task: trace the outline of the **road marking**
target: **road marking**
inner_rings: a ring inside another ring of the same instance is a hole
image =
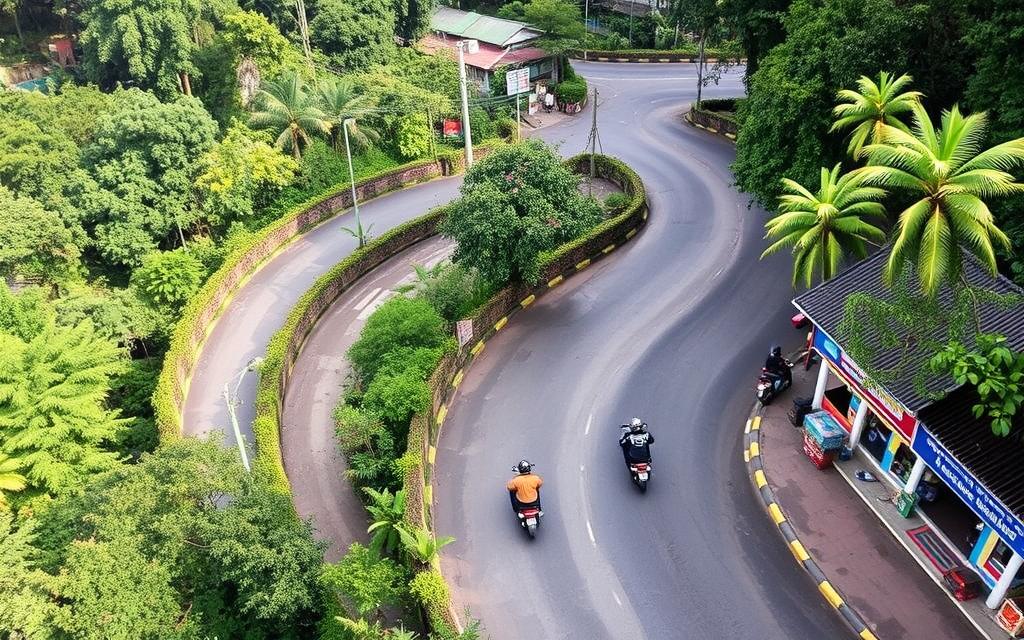
[[[754,417],[751,426],[751,430],[754,431],[759,430],[761,421],[761,416],[759,415]]]
[[[785,521],[785,517],[781,510],[776,503],[772,502],[768,508],[774,523],[778,525]]]
[[[618,605],[618,606],[622,607],[623,605],[621,600],[615,591],[611,591],[614,599]]]
[[[364,320],[370,316],[376,309],[383,305],[394,292],[390,290],[383,290],[376,298],[361,311],[357,317],[358,320]]]
[[[759,469],[754,472],[754,478],[758,488],[762,488],[767,485],[766,477],[763,471]]]
[[[589,435],[589,432],[591,428],[593,419],[593,414],[590,414],[588,417],[585,429],[585,435]]]
[[[596,546],[596,542],[595,538],[591,524],[589,520],[587,520],[586,525],[588,533],[591,543]]]
[[[355,305],[354,309],[358,311],[361,310],[380,292],[381,288],[378,287],[374,289],[366,296]]]

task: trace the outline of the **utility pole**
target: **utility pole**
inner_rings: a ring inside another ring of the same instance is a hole
[[[634,4],[634,0],[630,0],[629,18],[628,45],[632,49],[632,32],[633,22]]]
[[[468,102],[466,73],[464,59],[465,40],[456,43],[458,54],[458,58],[460,82],[460,86],[465,153],[465,159],[466,169],[469,169],[473,163],[473,154]]]

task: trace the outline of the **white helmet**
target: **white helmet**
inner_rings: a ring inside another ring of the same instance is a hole
[[[643,428],[643,423],[638,417],[634,417],[630,423],[630,427],[631,431],[636,432],[640,432]]]

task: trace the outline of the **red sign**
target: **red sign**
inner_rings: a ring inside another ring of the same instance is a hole
[[[443,122],[443,137],[456,137],[462,135],[460,120],[454,119],[445,119]]]

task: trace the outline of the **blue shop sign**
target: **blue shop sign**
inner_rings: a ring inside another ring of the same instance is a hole
[[[980,519],[994,530],[1004,542],[1018,554],[1024,555],[1024,525],[1018,517],[1011,512],[970,473],[935,439],[924,428],[918,427],[912,445],[913,450],[964,502]]]

